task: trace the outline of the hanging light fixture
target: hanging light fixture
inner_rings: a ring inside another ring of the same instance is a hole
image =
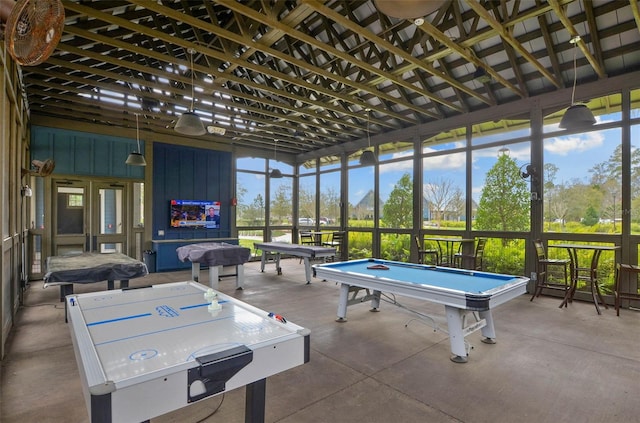
[[[444,5],[447,0],[374,0],[375,7],[382,13],[389,16],[401,19],[411,19],[424,17],[434,12]]]
[[[477,81],[481,83],[488,83],[492,81],[491,77],[486,71],[484,67],[478,66],[475,71],[473,75],[473,78]]]
[[[361,155],[359,161],[360,165],[371,166],[377,164],[377,158],[372,150],[366,149]],[[366,109],[367,115],[367,132],[368,148],[372,147],[371,146],[370,137],[370,109]]]
[[[280,170],[276,168],[272,168],[269,174],[270,178],[282,178],[283,176]],[[280,141],[276,139],[275,141],[274,139],[274,162],[277,161],[277,142]]]
[[[195,94],[194,93],[194,76],[193,55],[197,52],[193,49],[189,49],[191,69],[191,86],[192,90],[191,103],[191,108],[180,116],[174,128],[176,132],[186,135],[203,135],[207,132],[199,116],[194,111]]]
[[[574,46],[574,57],[573,61],[574,73],[574,78],[572,92],[571,105],[565,112],[558,127],[565,129],[578,129],[590,126],[596,123],[596,120],[589,108],[584,104],[575,104],[574,102],[577,76],[577,64],[576,60],[577,48],[577,43],[581,40],[580,36],[575,36],[570,41]]]
[[[137,148],[137,152],[130,153],[124,164],[135,166],[146,166],[146,161],[144,157],[141,153],[140,147],[139,132],[138,114],[136,112],[136,132]]]

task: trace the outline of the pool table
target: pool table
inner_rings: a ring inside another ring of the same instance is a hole
[[[337,314],[339,323],[346,321],[347,306],[371,300],[372,311],[378,311],[382,292],[400,295],[425,300],[444,305],[452,355],[451,360],[455,362],[467,362],[466,336],[480,329],[484,337],[482,341],[490,344],[495,343],[495,332],[491,310],[496,307],[526,292],[528,278],[484,272],[375,259],[362,259],[349,261],[313,265],[314,275],[318,278],[340,283],[340,296]],[[479,318],[466,325],[466,315],[471,312],[477,312]],[[363,298],[356,298],[359,292],[364,290],[368,294]]]

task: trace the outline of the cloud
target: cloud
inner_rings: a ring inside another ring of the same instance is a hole
[[[564,137],[554,137],[548,140],[544,144],[544,151],[562,156],[566,156],[571,153],[584,152],[602,146],[604,139],[604,135],[600,132],[595,131],[582,134],[576,134]]]
[[[385,173],[398,172],[402,171],[411,173],[413,168],[413,159],[407,160],[392,163],[380,164],[379,170],[381,174]]]
[[[423,163],[423,167],[425,171],[443,170],[460,170],[464,171],[465,167],[466,160],[466,156],[464,152],[463,152],[433,157],[429,157],[425,158]]]
[[[530,162],[530,143],[526,142],[524,143],[512,144],[508,146],[505,146],[508,151],[505,153],[517,161],[524,162]],[[483,158],[490,158],[496,161],[501,153],[500,151],[504,146],[491,148],[480,149],[473,152],[474,162]]]

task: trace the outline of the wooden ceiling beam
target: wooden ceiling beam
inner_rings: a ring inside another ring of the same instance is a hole
[[[567,18],[565,7],[561,6],[557,0],[547,0],[553,9],[557,16],[569,33],[571,39],[573,39],[580,36],[580,35],[568,17]],[[594,70],[600,78],[605,77],[605,72],[596,59],[589,50],[585,42],[578,42],[577,45],[589,62]],[[592,38],[597,38],[597,34],[594,34]]]
[[[482,5],[475,0],[465,0],[468,5],[484,20],[499,34],[501,38],[514,48],[519,54],[526,58],[526,60],[557,88],[561,87],[559,80],[553,75],[530,53],[526,50],[510,32],[507,28],[503,27],[501,23],[492,16],[490,14]]]

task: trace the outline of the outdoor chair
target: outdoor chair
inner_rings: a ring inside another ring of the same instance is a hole
[[[323,246],[337,249],[335,257],[339,258],[342,256],[342,252],[344,247],[344,243],[346,239],[345,236],[345,232],[341,231],[336,231],[331,234],[329,241],[323,243]]]
[[[421,242],[419,236],[415,236],[414,239],[417,248],[418,254],[418,263],[423,264],[431,264],[435,265],[439,264],[440,258],[438,249],[432,248],[425,248]]]
[[[307,232],[300,232],[300,244],[303,245],[315,245],[315,241],[313,236],[311,233]]]
[[[618,317],[622,300],[640,301],[640,285],[639,280],[640,270],[639,266],[624,264],[617,264],[616,269],[614,292],[616,314]]]
[[[461,268],[472,270],[476,270],[483,271],[483,259],[484,251],[487,240],[486,238],[479,238],[476,245],[475,250],[473,255],[458,253],[454,254],[454,267]]]
[[[536,283],[534,291],[530,301],[541,294],[544,289],[550,289],[564,292],[563,300],[559,307],[567,306],[571,300],[572,288],[570,276],[571,259],[551,259],[547,257],[544,245],[540,239],[533,240],[536,251]]]
[[[300,244],[303,245],[316,245],[315,240],[313,236],[310,232],[300,232]],[[303,259],[302,256],[299,260],[299,263],[301,263]]]

